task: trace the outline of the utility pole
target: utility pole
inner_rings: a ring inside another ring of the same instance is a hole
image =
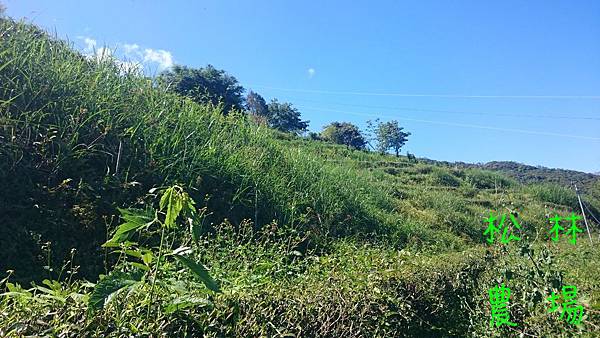
[[[583,217],[586,227],[589,239],[592,244],[594,244],[593,243],[590,231],[587,220],[584,210],[582,202],[579,191],[576,184],[574,184],[575,190],[578,200],[582,213]]]

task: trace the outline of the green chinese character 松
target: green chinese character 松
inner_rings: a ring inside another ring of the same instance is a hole
[[[483,234],[486,238],[486,240],[489,244],[493,244],[495,238],[495,234],[501,233],[500,243],[507,244],[513,241],[519,241],[521,238],[513,234],[509,227],[505,225],[506,215],[502,214],[499,224],[497,226],[496,223],[499,217],[494,216],[490,210],[490,217],[483,221],[488,223],[487,227]],[[514,215],[510,214],[510,219],[514,227],[515,228],[520,230],[521,226]]]

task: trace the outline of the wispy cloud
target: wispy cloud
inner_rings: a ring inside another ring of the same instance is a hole
[[[159,70],[163,70],[169,68],[173,66],[173,58],[171,53],[167,51],[161,49],[157,50],[151,49],[144,49],[144,54],[143,63],[152,62],[157,63]]]
[[[308,76],[309,78],[313,78],[316,72],[314,68],[310,68],[307,70]]]
[[[139,45],[135,44],[129,44],[125,43],[124,45],[123,43],[123,48],[127,56],[127,54],[139,53]]]
[[[171,52],[162,49],[142,48],[137,43],[117,43],[115,49],[111,49],[106,47],[98,47],[97,40],[90,37],[80,36],[77,38],[82,40],[84,45],[83,52],[86,56],[93,58],[99,61],[109,59],[119,65],[125,71],[142,70],[146,67],[157,67],[160,72],[173,66],[174,60]]]
[[[97,41],[94,39],[88,37],[78,36],[78,40],[79,39],[83,40],[84,46],[85,44],[84,52],[88,53],[92,53],[97,45]]]

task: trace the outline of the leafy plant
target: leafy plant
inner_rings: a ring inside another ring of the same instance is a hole
[[[174,251],[166,246],[166,238],[174,239],[173,234],[179,225],[188,231],[189,238],[197,237],[198,213],[195,207],[195,203],[182,187],[175,185],[163,190],[158,210],[119,209],[124,222],[118,227],[111,239],[103,245],[108,248],[116,248],[123,260],[116,265],[124,271],[114,271],[100,280],[96,285],[89,300],[89,307],[92,311],[102,309],[109,299],[123,290],[149,289],[148,298],[148,307],[152,303],[156,285],[160,278],[161,271],[169,268],[163,258],[167,260],[172,257],[179,262],[202,281],[210,291],[221,292],[218,284],[210,275],[206,267],[190,258],[191,248],[183,246]],[[158,247],[146,247],[135,241],[131,240],[136,233],[140,239],[149,240],[156,231],[160,232],[160,243]],[[151,193],[157,191],[153,189]]]
[[[128,289],[130,290],[139,285],[140,285],[142,276],[140,273],[133,274],[116,271],[107,276],[106,276],[99,281],[94,288],[90,296],[88,303],[89,310],[94,311],[102,309],[106,303],[120,291],[124,289]]]

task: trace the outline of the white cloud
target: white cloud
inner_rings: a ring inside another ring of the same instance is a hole
[[[97,41],[96,40],[89,37],[79,36],[78,35],[78,39],[84,40],[83,41],[85,45],[84,51],[87,53],[92,53],[97,45]]]
[[[89,58],[95,59],[98,61],[110,59],[113,59],[113,51],[106,47],[97,47],[97,40],[89,37],[81,36],[76,37],[82,40],[85,46],[83,50],[84,55]]]
[[[150,62],[158,63],[159,70],[163,70],[169,68],[173,65],[173,58],[171,53],[167,51],[159,49],[160,50],[146,49],[144,51],[143,63]]]
[[[83,54],[87,57],[99,61],[106,60],[110,60],[119,66],[124,72],[135,71],[142,71],[147,66],[151,64],[157,64],[159,71],[172,67],[174,63],[172,53],[168,51],[160,49],[153,49],[149,48],[143,49],[136,43],[122,43],[117,44],[118,48],[114,49],[106,47],[98,47],[97,41],[93,38],[82,36],[76,37],[84,42]]]
[[[315,77],[314,76],[316,72],[314,68],[310,68],[307,70],[308,74],[309,78]]]
[[[111,59],[113,56],[113,51],[110,49],[106,47],[100,47],[96,49],[95,50],[94,56],[95,56],[97,60],[102,60]]]
[[[120,64],[123,69],[128,72],[131,71],[142,71],[144,66],[142,62],[143,56],[140,50],[140,46],[137,44],[128,44],[126,43],[122,45],[124,52],[124,56],[127,61],[120,61]]]
[[[135,44],[123,44],[123,47],[126,55],[129,54],[139,54],[139,45]]]

